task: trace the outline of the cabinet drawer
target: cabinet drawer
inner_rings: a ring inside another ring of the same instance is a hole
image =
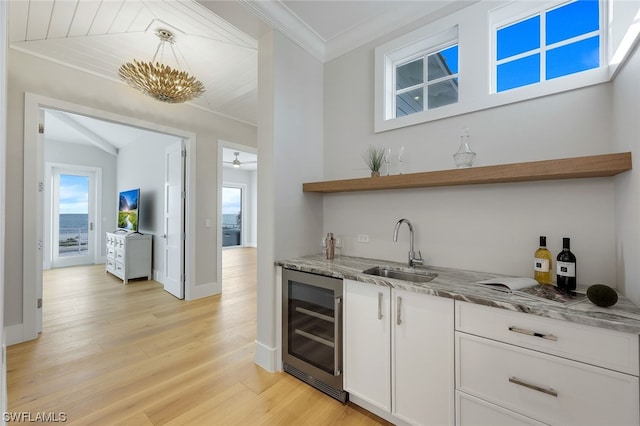
[[[545,426],[545,424],[524,416],[518,414],[461,392],[456,392],[456,426]]]
[[[115,252],[115,257],[116,261],[120,262],[124,262],[125,256],[125,252],[124,250],[116,249]]]
[[[456,302],[456,330],[544,352],[639,376],[639,340],[638,335],[541,317],[463,302]]]
[[[113,259],[109,258],[106,261],[106,270],[109,271],[115,271],[115,262]]]
[[[107,257],[111,258],[115,258],[115,249],[113,247],[107,246]]]
[[[638,403],[640,396],[639,381],[637,377],[533,351],[462,333],[456,331],[456,384],[458,390],[548,424],[565,426],[637,425],[640,421],[640,409]]]

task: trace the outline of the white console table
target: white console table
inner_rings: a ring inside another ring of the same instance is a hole
[[[114,275],[123,280],[124,284],[127,284],[129,279],[145,277],[149,280],[152,279],[152,236],[149,234],[127,233],[118,233],[106,232],[106,271]]]

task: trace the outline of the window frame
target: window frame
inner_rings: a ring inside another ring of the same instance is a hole
[[[606,68],[607,46],[604,28],[606,28],[607,4],[603,1],[598,0],[599,6],[599,28],[597,32],[599,39],[599,67],[548,79],[546,75],[546,61],[547,55],[550,50],[594,37],[596,32],[594,31],[550,44],[546,44],[546,13],[572,3],[577,0],[556,0],[554,1],[541,2],[532,7],[530,2],[522,3],[516,2],[491,11],[488,16],[491,39],[490,56],[491,60],[490,73],[491,78],[490,95],[498,94],[533,86],[545,85],[553,80],[562,79],[571,79],[583,73],[587,73]],[[499,30],[526,20],[538,15],[540,19],[540,40],[538,48],[497,60],[497,35]],[[535,54],[540,54],[539,82],[537,82],[500,91],[497,90],[498,80],[497,70],[499,65],[511,62],[518,58],[528,57]]]
[[[420,124],[561,93],[609,82],[614,78],[621,64],[610,61],[615,57],[627,58],[634,44],[640,37],[640,25],[635,25],[634,20],[640,18],[640,12],[631,5],[615,3],[610,0],[599,0],[600,10],[600,67],[538,83],[496,93],[492,89],[495,80],[493,63],[494,23],[512,21],[530,14],[532,9],[556,7],[568,2],[560,0],[533,2],[506,0],[499,3],[479,1],[429,22],[419,28],[379,45],[375,48],[374,69],[374,105],[373,132],[378,133]],[[456,28],[459,52],[458,60],[459,88],[458,102],[433,109],[388,120],[393,103],[388,101],[391,89],[396,86],[389,86],[390,71],[387,56],[419,41],[447,31]],[[637,13],[638,18],[627,18],[629,12]],[[622,44],[622,36],[630,41]]]

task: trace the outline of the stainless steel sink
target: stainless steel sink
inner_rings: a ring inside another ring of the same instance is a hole
[[[414,270],[402,270],[381,266],[377,266],[363,271],[363,273],[371,275],[408,281],[419,283],[429,282],[438,276],[436,273],[426,271]]]

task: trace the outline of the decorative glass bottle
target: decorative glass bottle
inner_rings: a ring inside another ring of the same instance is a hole
[[[476,153],[472,151],[469,144],[470,136],[468,128],[464,128],[462,132],[460,146],[457,152],[453,155],[455,163],[457,168],[467,168],[471,167],[474,159],[476,155]]]

